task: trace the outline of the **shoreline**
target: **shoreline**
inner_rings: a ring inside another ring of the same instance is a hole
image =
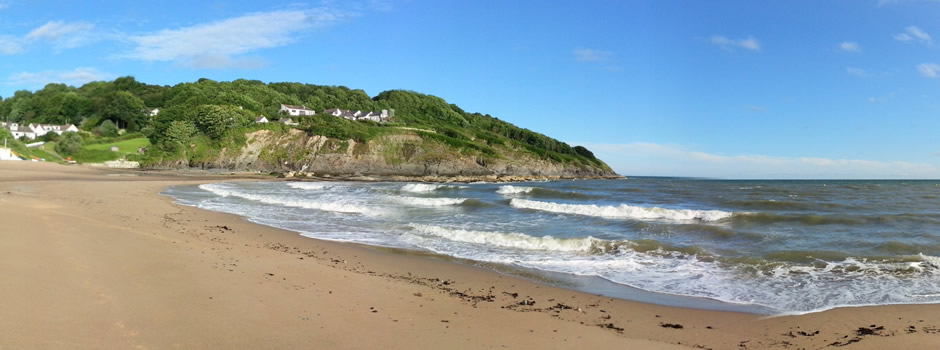
[[[546,285],[482,268],[420,255],[404,255],[362,245],[312,239],[293,232],[253,223],[239,216],[173,204],[173,198],[159,194],[167,186],[237,180],[229,176],[195,176],[122,172],[47,164],[13,164],[0,161],[0,218],[8,229],[0,244],[0,272],[9,277],[0,292],[0,326],[10,332],[0,336],[0,348],[160,348],[175,347],[288,348],[317,346],[337,348],[493,347],[552,348],[627,347],[639,349],[841,347],[852,349],[883,348],[931,349],[940,344],[940,304],[917,304],[840,308],[809,314],[768,318],[750,314],[669,307],[611,298]]]

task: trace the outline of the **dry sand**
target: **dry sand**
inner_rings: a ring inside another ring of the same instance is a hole
[[[621,300],[556,288],[420,254],[403,254],[359,246],[303,238],[294,233],[253,224],[235,216],[176,205],[158,192],[171,185],[220,181],[216,178],[125,172],[30,162],[0,162],[0,349],[242,349],[426,349],[494,348],[609,349],[936,349],[940,348],[940,305],[908,305],[837,309],[809,315],[767,318],[747,314],[675,308]]]

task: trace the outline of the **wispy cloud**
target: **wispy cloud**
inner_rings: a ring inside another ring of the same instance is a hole
[[[113,79],[115,75],[98,71],[97,69],[89,67],[81,67],[70,71],[53,71],[31,72],[22,72],[14,74],[8,77],[6,84],[22,87],[40,87],[50,83],[63,83],[71,85],[81,85],[93,81]]]
[[[932,45],[932,37],[927,33],[918,27],[914,26],[907,26],[904,32],[894,35],[893,38],[899,41],[906,42],[912,42],[917,41],[922,43],[926,45]]]
[[[869,97],[868,100],[871,103],[885,103],[894,98],[896,94],[893,92],[891,92],[881,97]]]
[[[868,75],[867,71],[861,68],[851,67],[846,67],[846,72],[849,74],[859,77],[867,77]]]
[[[751,105],[747,106],[747,109],[753,112],[766,112],[766,108],[761,106]]]
[[[224,20],[175,29],[166,29],[152,33],[129,37],[136,47],[121,57],[144,61],[174,62],[184,66],[199,68],[240,68],[256,66],[263,61],[256,59],[242,58],[237,56],[264,49],[279,47],[295,42],[299,34],[312,28],[326,26],[337,22],[347,16],[341,12],[325,9],[291,10],[256,13]]]
[[[858,43],[854,42],[843,42],[839,44],[839,48],[843,51],[850,52],[861,53],[862,51]]]
[[[940,73],[940,65],[933,63],[922,63],[917,66],[917,70],[924,76],[930,78],[937,78]]]
[[[761,51],[761,45],[758,40],[751,36],[744,39],[730,39],[726,37],[718,35],[710,37],[710,43],[720,46],[722,49],[731,50],[737,48],[741,48],[752,51]]]
[[[75,48],[86,44],[96,40],[92,32],[94,28],[94,24],[86,22],[67,23],[63,21],[49,21],[43,25],[34,29],[25,35],[24,39],[30,41],[51,41],[58,49],[64,49]]]
[[[780,157],[761,155],[723,155],[691,150],[679,145],[650,143],[606,144],[574,143],[585,145],[622,175],[694,176],[728,178],[839,178],[844,179],[867,178],[940,178],[940,168],[930,164],[903,162],[886,162],[857,159],[837,159],[821,157]]]
[[[608,60],[614,55],[608,51],[580,48],[573,50],[574,60],[582,62],[603,62]]]
[[[940,0],[879,0],[877,6],[880,7],[890,5],[898,4],[904,2],[908,3],[913,2],[940,2]]]
[[[0,10],[3,10],[9,7],[9,4],[8,4],[4,2],[0,2]]]
[[[0,35],[0,55],[15,55],[24,52],[24,49],[21,43],[21,40],[15,37],[10,36],[6,36]]]

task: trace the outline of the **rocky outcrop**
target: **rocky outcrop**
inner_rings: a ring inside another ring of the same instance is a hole
[[[530,153],[503,147],[498,150],[504,153],[500,156],[484,156],[476,152],[468,152],[422,138],[418,133],[409,131],[379,137],[366,143],[359,143],[352,140],[337,140],[318,135],[312,135],[300,130],[279,133],[268,130],[260,130],[247,134],[247,144],[237,150],[224,149],[215,160],[189,165],[207,168],[218,168],[237,171],[292,172],[301,174],[390,177],[396,176],[450,179],[461,177],[468,179],[490,178],[495,179],[568,178],[617,177],[606,165],[563,163],[537,158]]]

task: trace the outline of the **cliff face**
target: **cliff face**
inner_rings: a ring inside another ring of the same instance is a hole
[[[606,165],[563,163],[537,158],[530,153],[501,147],[502,157],[488,157],[469,154],[437,142],[426,140],[417,133],[405,133],[382,136],[365,143],[358,143],[352,140],[337,140],[296,130],[281,134],[267,130],[260,130],[247,134],[247,144],[237,150],[223,150],[215,159],[191,166],[237,170],[276,172],[300,171],[320,175],[438,176],[488,177],[495,176],[524,177],[547,177],[580,178],[617,176]]]

